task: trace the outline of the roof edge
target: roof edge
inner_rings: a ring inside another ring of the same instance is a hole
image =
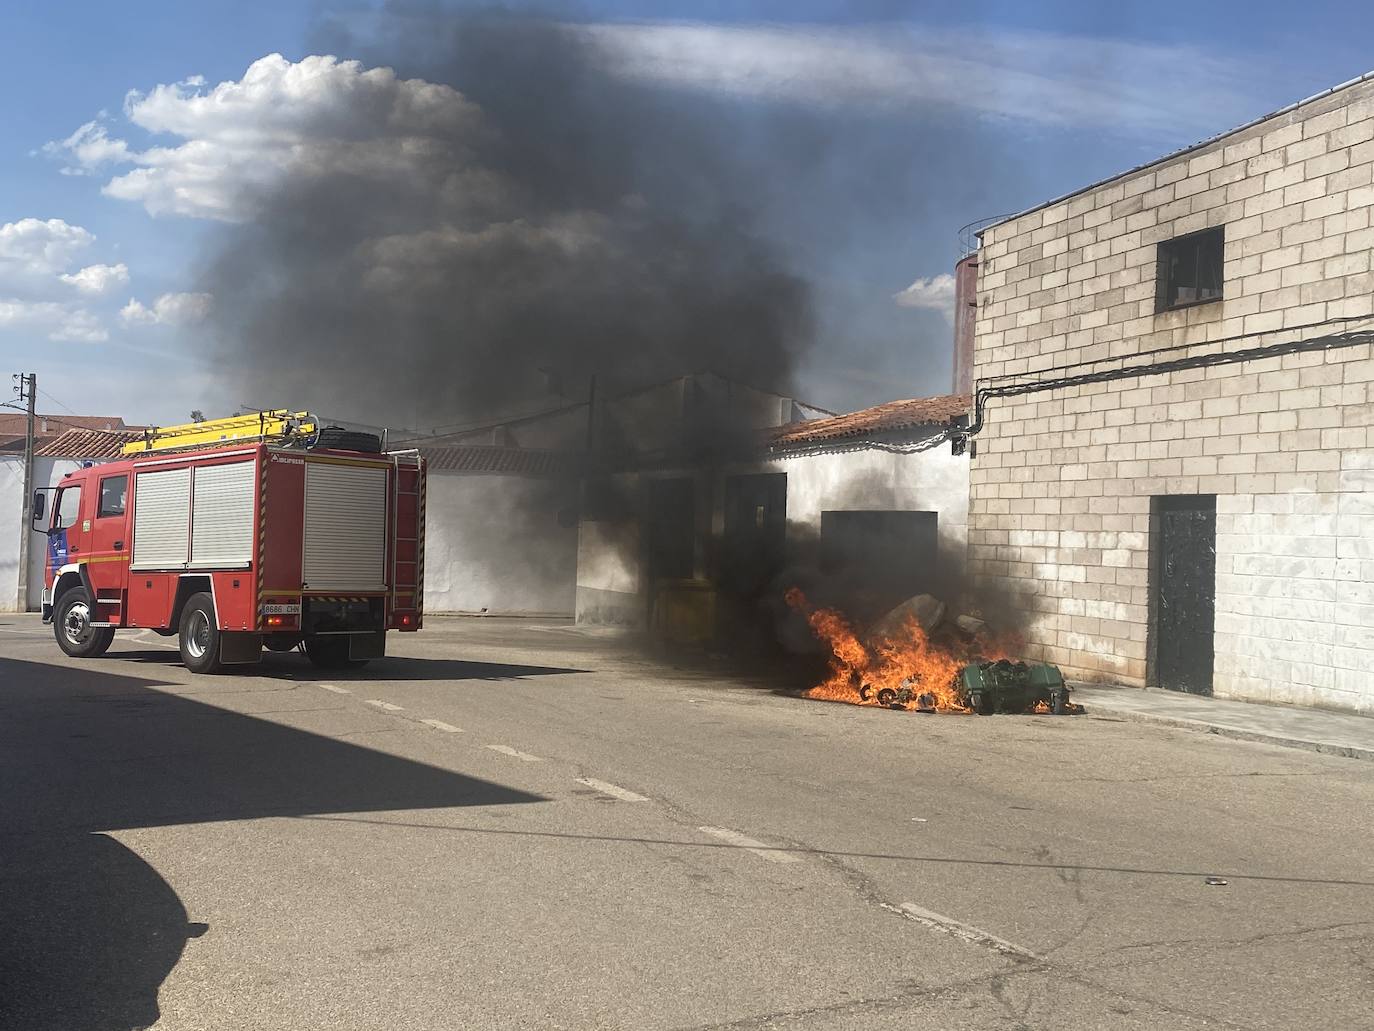
[[[985,232],[1075,197],[1212,145],[1222,140],[1332,95],[1374,79],[1374,69],[1358,76],[1192,144],[1123,171],[1003,217],[982,227],[974,233],[981,240]]]

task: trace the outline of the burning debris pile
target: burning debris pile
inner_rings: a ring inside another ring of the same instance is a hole
[[[861,635],[840,612],[812,606],[800,590],[792,587],[786,594],[787,605],[805,617],[815,636],[831,649],[830,676],[804,692],[808,698],[913,711],[987,714],[995,711],[1080,712],[1082,708],[1066,701],[1069,692],[1057,667],[1014,661],[1020,640],[992,637],[983,621],[964,615],[949,623],[944,622],[945,606],[930,595],[919,595],[896,607]]]

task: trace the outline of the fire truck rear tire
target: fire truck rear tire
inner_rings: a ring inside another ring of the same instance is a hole
[[[114,639],[115,632],[113,628],[92,627],[93,611],[87,591],[84,587],[73,587],[61,595],[53,621],[56,640],[63,652],[69,656],[82,658],[97,657],[105,653]]]
[[[183,609],[179,627],[179,646],[183,664],[191,671],[197,673],[214,673],[220,668],[221,633],[218,628],[212,596],[207,593],[198,593],[188,599]]]

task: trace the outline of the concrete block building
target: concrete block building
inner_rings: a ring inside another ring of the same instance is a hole
[[[981,425],[971,439],[970,570],[979,595],[999,597],[1019,614],[1031,653],[1081,678],[1374,713],[1374,364],[1370,343],[1374,320],[1374,73],[1174,154],[984,228],[979,249],[973,368]]]

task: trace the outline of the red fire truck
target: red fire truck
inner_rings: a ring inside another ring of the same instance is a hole
[[[384,655],[386,630],[416,631],[422,623],[426,468],[417,452],[384,452],[376,436],[319,425],[309,414],[275,411],[151,431],[125,448],[127,458],[78,470],[34,496],[34,527],[48,535],[43,620],[53,624],[57,643],[68,656],[94,657],[107,651],[117,629],[140,628],[179,638],[182,661],[195,673],[261,660],[262,648],[285,652],[300,645],[317,667],[350,667]]]

